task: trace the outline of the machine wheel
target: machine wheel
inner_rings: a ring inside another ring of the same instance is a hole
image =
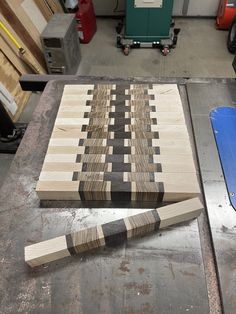
[[[170,51],[169,52],[169,47],[163,47],[162,52],[163,56],[167,56],[168,55]]]
[[[235,53],[236,51],[236,16],[235,16],[232,22],[229,32],[227,42],[227,47],[229,52],[231,53]]]
[[[128,56],[130,51],[130,46],[126,45],[123,49],[123,51],[124,55]]]

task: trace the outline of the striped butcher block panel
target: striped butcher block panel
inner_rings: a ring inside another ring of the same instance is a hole
[[[203,209],[203,205],[198,198],[192,199],[148,211],[104,224],[85,229],[80,230],[76,232],[31,245],[25,247],[25,261],[29,266],[34,267],[69,256],[74,255],[93,249],[104,246],[111,246],[122,243],[128,239],[133,237],[145,235],[145,234],[198,217]]]
[[[142,202],[180,201],[194,197],[200,193],[188,131],[186,125],[182,104],[177,85],[169,84],[101,85],[65,85],[59,109],[36,190],[41,200],[111,201]]]

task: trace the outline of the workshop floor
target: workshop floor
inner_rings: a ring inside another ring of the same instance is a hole
[[[216,30],[214,24],[214,19],[192,19],[176,18],[176,27],[181,28],[177,48],[170,53],[167,57],[163,57],[158,49],[133,49],[128,56],[124,56],[120,49],[115,47],[116,37],[115,28],[120,20],[108,19],[97,19],[98,31],[89,45],[81,45],[82,55],[82,60],[78,72],[79,75],[83,75],[104,76],[109,75],[122,77],[137,76],[177,77],[235,77],[232,65],[233,56],[228,52],[226,46],[227,36],[228,32]]]
[[[98,30],[90,44],[85,45],[81,45],[82,60],[78,70],[78,75],[109,76],[127,77],[138,76],[177,77],[235,77],[232,65],[233,56],[226,49],[227,31],[217,31],[214,26],[214,19],[192,19],[176,18],[176,27],[181,28],[178,45],[167,57],[163,57],[159,51],[155,49],[142,49],[132,50],[128,57],[124,56],[120,49],[117,49],[115,45],[116,38],[115,27],[119,21],[114,19],[103,19],[99,18],[97,21]],[[14,155],[0,154],[0,188],[7,173]],[[20,122],[29,122],[40,95],[38,94],[33,94],[20,119]]]

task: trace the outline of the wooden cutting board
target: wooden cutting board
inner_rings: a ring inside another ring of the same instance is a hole
[[[172,202],[185,200],[199,195],[200,191],[189,137],[177,84],[168,84],[100,85],[66,85],[62,96],[61,102],[36,190],[41,200],[65,200],[129,202],[150,202],[158,203],[163,201]]]

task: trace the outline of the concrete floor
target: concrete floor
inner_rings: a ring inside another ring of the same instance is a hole
[[[226,46],[227,36],[228,32],[216,30],[214,24],[214,19],[192,19],[176,18],[176,27],[181,28],[178,45],[167,57],[163,57],[158,49],[133,49],[128,57],[123,55],[120,49],[116,48],[115,44],[116,38],[115,27],[119,21],[112,19],[97,19],[98,31],[90,43],[86,45],[81,45],[82,59],[78,72],[79,75],[87,75],[102,76],[109,75],[122,77],[137,76],[177,77],[234,77],[234,72],[232,66],[233,55],[228,52]]]
[[[192,19],[176,18],[176,27],[181,28],[178,45],[167,57],[163,57],[158,49],[135,49],[131,51],[129,56],[124,56],[120,49],[115,47],[116,38],[115,27],[119,21],[114,19],[103,19],[99,18],[97,21],[98,30],[91,42],[86,45],[81,45],[82,60],[78,70],[78,75],[104,76],[130,77],[135,76],[177,77],[235,77],[232,65],[233,56],[226,49],[227,31],[220,31],[215,29],[214,24],[214,19]],[[33,94],[21,117],[19,122],[29,122],[40,95],[38,94]],[[6,175],[14,155],[10,155],[0,154],[0,187]]]

